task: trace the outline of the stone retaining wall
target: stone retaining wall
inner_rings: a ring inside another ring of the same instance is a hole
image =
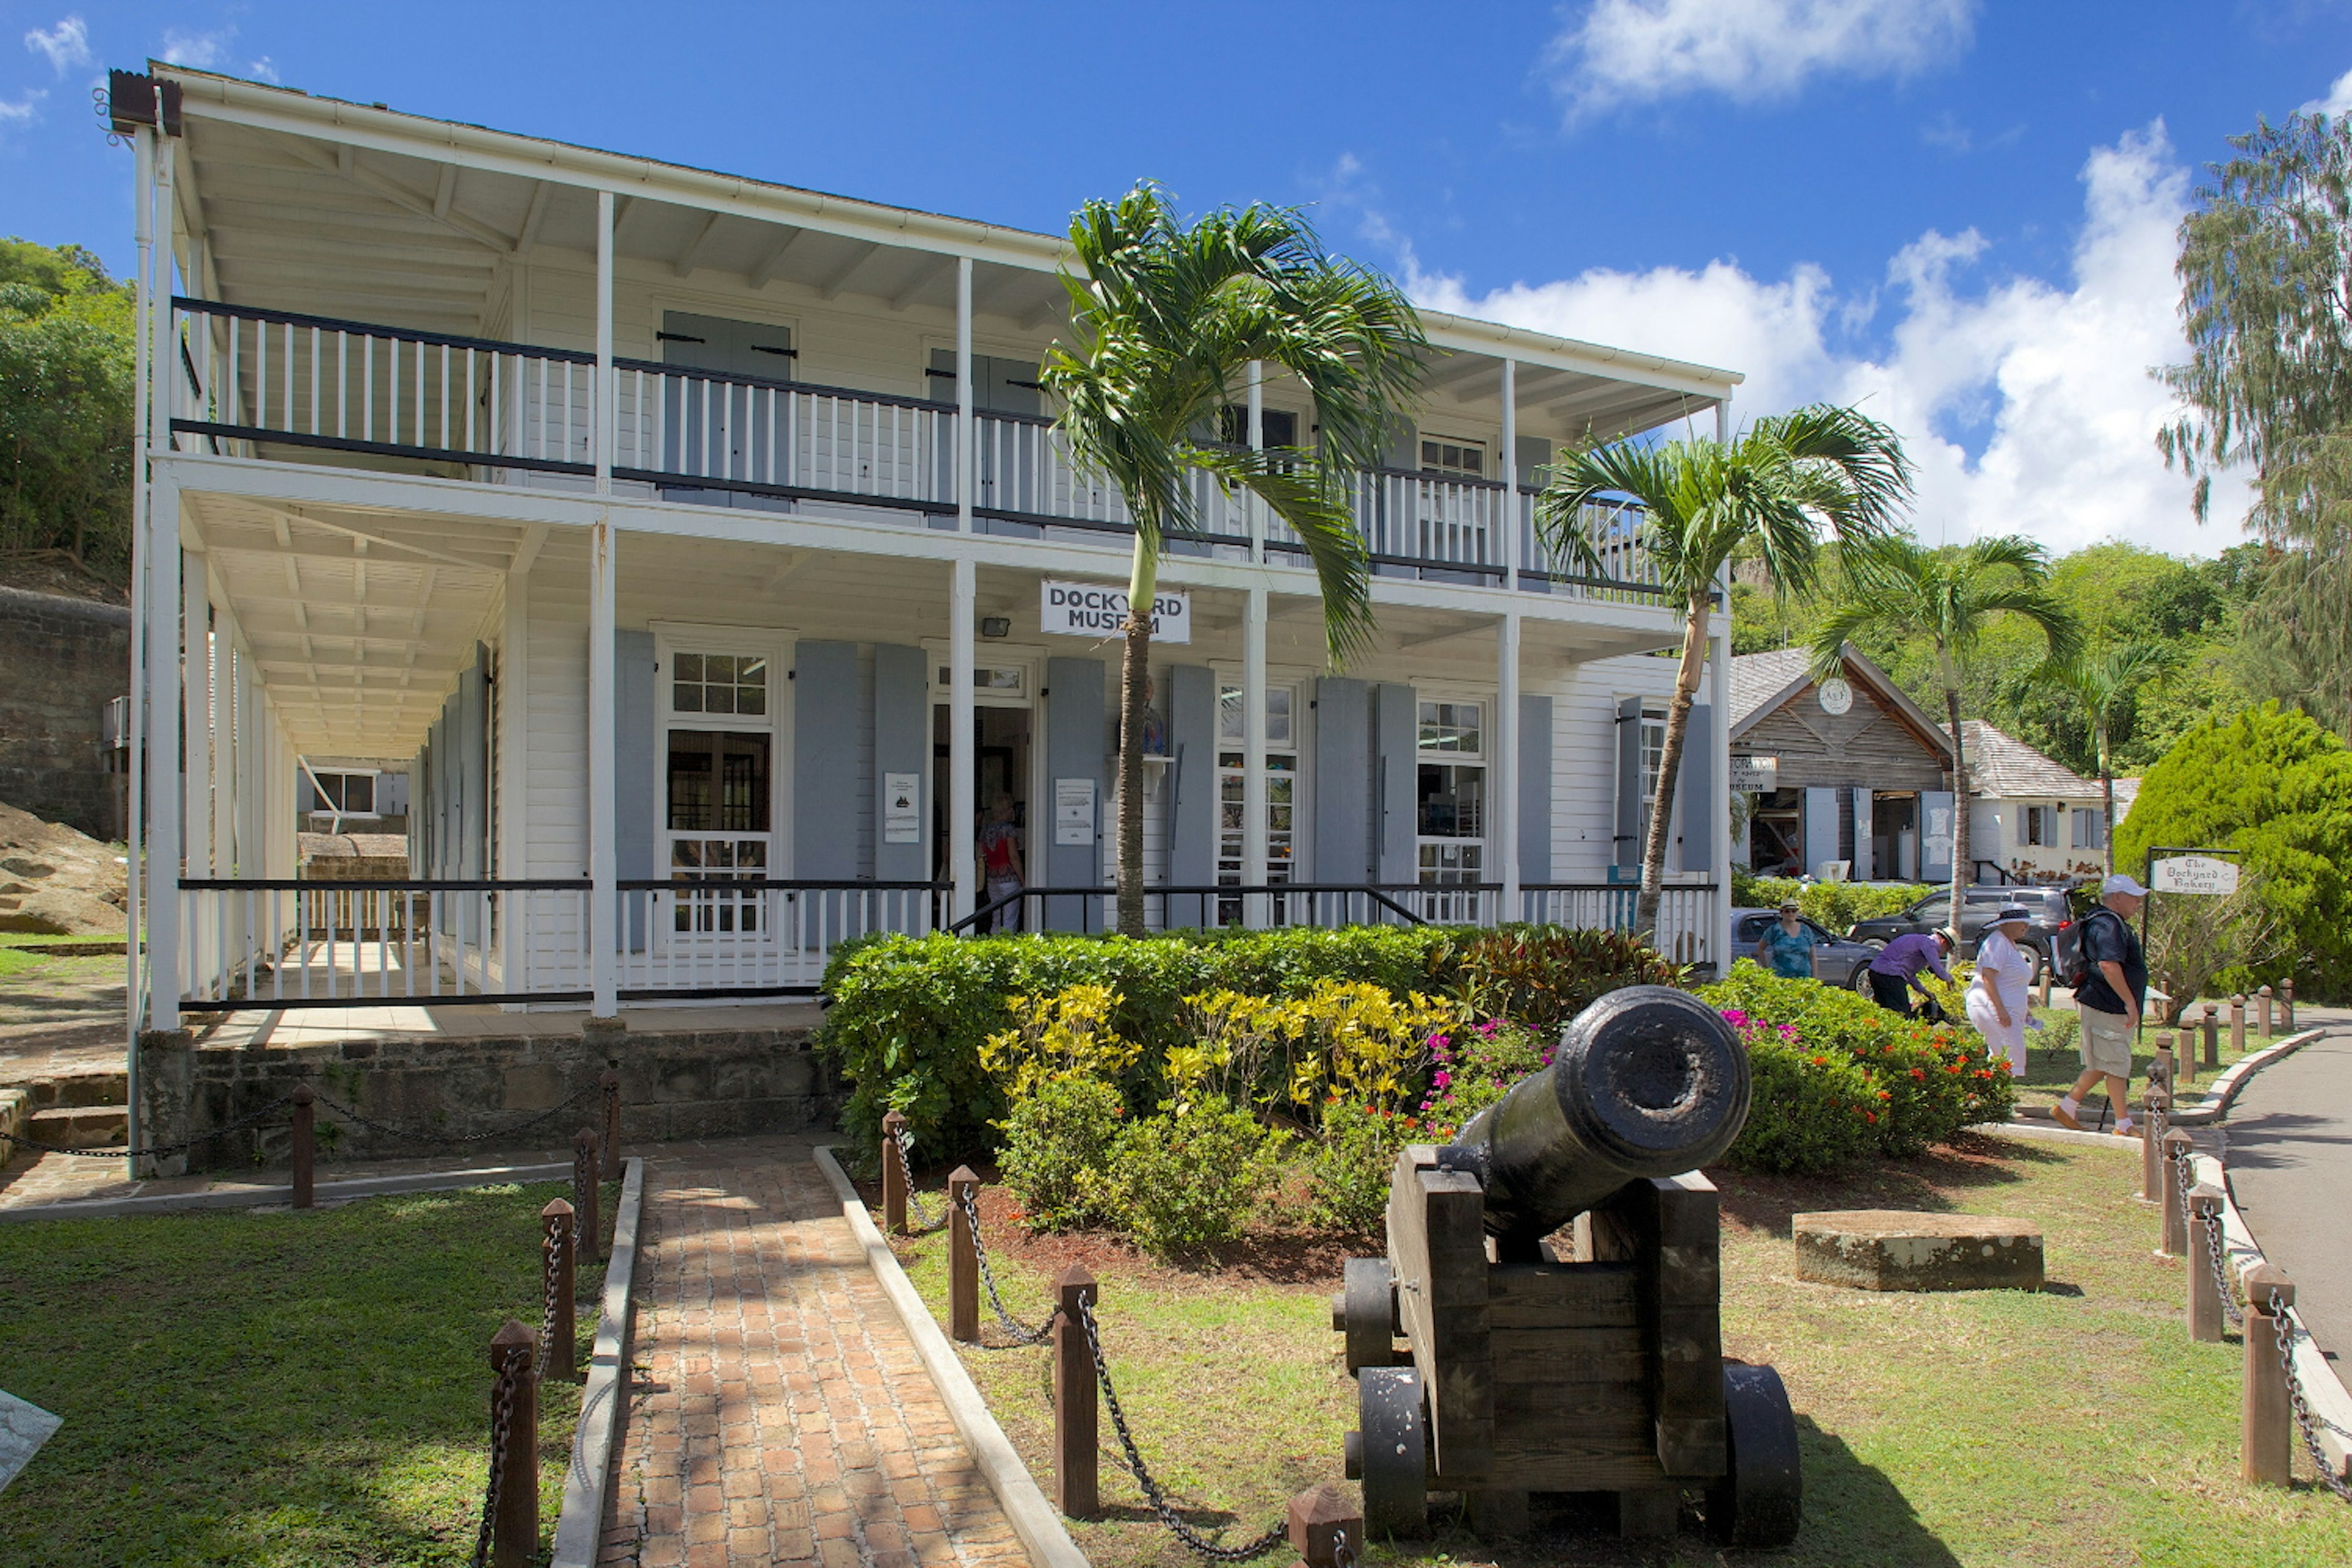
[[[103,710],[110,700],[127,691],[131,612],[123,606],[0,586],[0,799],[46,820],[63,823],[106,842],[123,835],[118,782],[100,746]]]
[[[163,1146],[234,1121],[287,1095],[299,1082],[386,1125],[458,1138],[496,1133],[593,1089],[608,1064],[621,1073],[623,1146],[633,1142],[791,1131],[831,1125],[845,1098],[830,1068],[810,1047],[811,1029],[771,1027],[736,1031],[629,1032],[586,1043],[579,1036],[491,1037],[356,1037],[331,1044],[289,1047],[203,1046],[186,1031],[150,1034],[142,1042],[142,1094],[152,1143]],[[164,1166],[165,1173],[285,1164],[289,1157],[287,1113],[279,1110],[257,1126],[215,1139]],[[321,1106],[318,1115],[320,1160],[383,1158],[447,1152],[353,1125]],[[576,1108],[485,1147],[560,1148],[599,1118],[592,1091]]]

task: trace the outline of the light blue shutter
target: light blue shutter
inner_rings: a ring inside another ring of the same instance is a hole
[[[926,658],[920,647],[877,644],[874,649],[873,696],[874,776],[866,783],[875,806],[875,879],[885,882],[924,880],[929,865],[929,847],[928,773],[931,749]],[[887,775],[892,773],[911,773],[916,777],[918,822],[921,825],[916,843],[887,843]]]
[[[816,881],[849,881],[857,876],[857,846],[854,804],[859,797],[857,758],[858,649],[852,642],[803,642],[795,648],[793,681],[793,878]]]
[[[1370,879],[1376,872],[1371,822],[1369,689],[1364,681],[1327,676],[1316,681],[1315,806],[1313,880],[1325,883],[1359,884]]]
[[[1803,837],[1803,874],[1817,875],[1822,863],[1839,858],[1839,790],[1825,786],[1808,786],[1803,791],[1802,824]]]
[[[1106,701],[1108,666],[1104,660],[1079,658],[1050,658],[1046,665],[1046,797],[1040,809],[1033,809],[1027,858],[1032,882],[1062,887],[1095,887],[1102,884],[1100,832],[1108,805],[1108,726]],[[1057,780],[1091,780],[1095,790],[1095,819],[1085,843],[1067,846],[1057,842],[1056,804]],[[1050,930],[1075,930],[1093,924],[1081,899],[1044,900],[1043,924]],[[1045,871],[1041,879],[1034,869],[1041,864]]]
[[[1616,722],[1617,772],[1615,826],[1612,855],[1612,872],[1619,880],[1638,878],[1642,857],[1643,815],[1641,810],[1643,700],[1637,697],[1620,700]]]
[[[1373,688],[1371,769],[1376,795],[1373,805],[1377,849],[1372,860],[1378,883],[1389,886],[1409,886],[1418,881],[1417,827],[1417,699],[1413,687],[1385,682]]]
[[[1713,833],[1717,815],[1725,808],[1716,791],[1715,749],[1710,704],[1694,703],[1688,711],[1683,752],[1678,768],[1675,807],[1680,840],[1676,866],[1683,871],[1707,871],[1712,868]]]
[[[1948,882],[1953,875],[1955,794],[1948,791],[1921,791],[1919,800],[1920,878],[1927,882]]]
[[[1854,849],[1852,877],[1856,881],[1873,880],[1875,877],[1874,847],[1873,837],[1874,817],[1873,791],[1856,786],[1851,791],[1854,825]]]
[[[1209,667],[1176,665],[1168,668],[1168,731],[1171,759],[1168,771],[1168,885],[1192,887],[1214,885],[1217,834],[1216,725],[1216,681]],[[1169,926],[1214,924],[1214,900],[1205,896],[1192,899],[1169,898],[1166,920]]]
[[[1527,886],[1547,883],[1552,879],[1551,795],[1552,763],[1552,699],[1547,695],[1522,695],[1519,700],[1519,748],[1517,766],[1519,878]],[[1518,919],[1521,911],[1506,910],[1506,919]],[[1523,453],[1531,437],[1519,438]]]

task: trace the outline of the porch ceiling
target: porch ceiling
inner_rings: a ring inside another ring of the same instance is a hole
[[[351,509],[268,505],[240,498],[192,494],[183,497],[185,531],[231,614],[296,749],[303,753],[405,758],[416,751],[501,597],[506,574],[522,553],[537,551],[544,531],[408,514],[395,518]]]

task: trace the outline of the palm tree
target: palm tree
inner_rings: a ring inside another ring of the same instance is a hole
[[[1816,679],[1840,673],[1846,642],[1869,633],[1927,638],[1934,648],[1937,683],[1942,690],[1954,761],[1955,820],[1949,925],[1956,933],[1960,928],[1966,887],[1973,873],[1969,781],[1961,715],[1961,693],[1983,633],[2001,616],[2018,616],[2042,630],[2052,661],[2071,661],[2077,654],[2082,636],[2071,610],[2048,588],[2049,559],[2042,547],[2016,535],[1979,539],[1961,547],[1933,551],[1908,538],[1887,539],[1847,560],[1848,593],[1814,627],[1811,655]]]
[[[2045,667],[2044,677],[2067,693],[2084,710],[2090,730],[2102,793],[2105,827],[2103,837],[2106,871],[2115,872],[2113,840],[2115,823],[2111,731],[2141,684],[2170,662],[2169,651],[2158,645],[2134,642],[2095,652],[2082,650],[2072,659]]]
[[[1883,537],[1911,491],[1911,468],[1892,428],[1849,408],[1819,405],[1759,419],[1729,444],[1696,439],[1586,447],[1553,467],[1536,503],[1537,526],[1552,550],[1595,571],[1602,565],[1584,518],[1588,503],[1629,497],[1642,508],[1633,542],[1648,552],[1664,592],[1684,612],[1683,644],[1643,849],[1643,877],[1634,923],[1644,935],[1655,930],[1674,794],[1691,709],[1706,654],[1712,607],[1722,573],[1736,551],[1750,550],[1764,564],[1777,595],[1799,595],[1815,580],[1824,527],[1843,544]]]
[[[1089,201],[1068,229],[1081,275],[1064,274],[1072,306],[1072,342],[1049,349],[1040,380],[1063,405],[1057,420],[1077,468],[1104,476],[1122,492],[1134,529],[1122,673],[1117,884],[1119,931],[1143,933],[1141,742],[1147,702],[1150,623],[1160,557],[1169,537],[1201,533],[1199,476],[1254,493],[1295,532],[1318,579],[1329,655],[1336,665],[1368,640],[1371,628],[1368,558],[1341,481],[1347,470],[1373,467],[1419,376],[1426,343],[1414,309],[1387,279],[1328,255],[1300,213],[1259,205],[1217,210],[1186,225],[1160,186],[1145,181],[1117,201]],[[1318,447],[1241,450],[1216,441],[1224,409],[1240,399],[1253,361],[1286,370],[1313,396]]]

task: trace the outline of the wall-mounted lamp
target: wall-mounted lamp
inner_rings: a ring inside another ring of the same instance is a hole
[[[979,623],[979,634],[983,639],[1003,639],[1011,634],[1011,619],[1005,616],[982,616]]]

